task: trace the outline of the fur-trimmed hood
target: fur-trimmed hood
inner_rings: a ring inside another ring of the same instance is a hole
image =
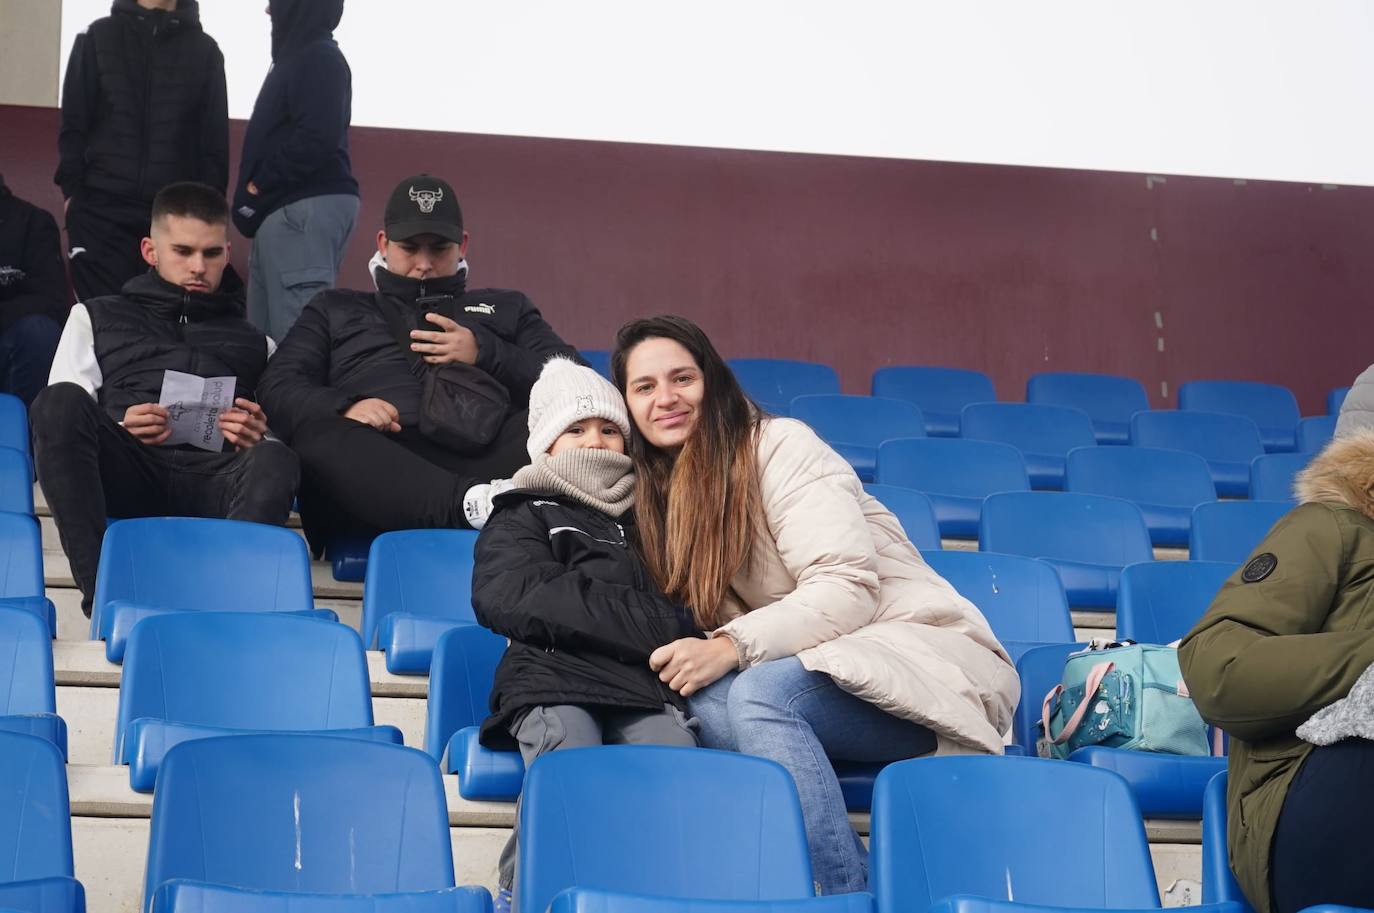
[[[1320,503],[1351,508],[1374,520],[1374,429],[1361,429],[1329,443],[1295,478],[1294,487],[1300,503]]]

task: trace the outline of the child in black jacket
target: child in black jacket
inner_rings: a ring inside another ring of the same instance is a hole
[[[686,717],[684,700],[660,681],[647,662],[657,647],[694,632],[688,614],[656,588],[628,535],[635,478],[624,446],[630,430],[627,412],[618,391],[592,370],[558,356],[546,364],[530,395],[528,448],[533,462],[513,476],[514,490],[498,495],[476,545],[472,603],[481,624],[511,640],[494,678],[490,716],[482,725],[481,742],[490,748],[519,748],[527,766],[548,751],[602,744],[653,744],[695,747],[695,721]],[[501,857],[498,908],[509,902],[514,876],[516,840],[514,833]]]

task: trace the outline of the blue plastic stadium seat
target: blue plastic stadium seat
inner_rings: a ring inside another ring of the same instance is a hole
[[[957,437],[960,433],[960,415],[963,408],[971,403],[996,401],[993,383],[986,374],[978,371],[950,368],[915,366],[892,366],[878,369],[873,375],[871,389],[873,396],[903,399],[913,402],[922,410],[928,436]]]
[[[9,447],[0,447],[0,511],[28,514],[34,514],[33,493],[33,473],[28,456],[25,452]]]
[[[1159,913],[1155,908],[1128,910],[1116,907],[1093,908],[1077,906],[1028,904],[968,895],[956,895],[944,899],[930,907],[928,913]],[[1186,908],[1190,913],[1252,913],[1240,905],[1232,903],[1191,905]]]
[[[439,637],[454,626],[476,624],[471,603],[473,552],[477,533],[471,530],[433,529],[390,532],[376,537],[369,558],[369,572],[364,585],[362,627],[364,645],[386,651],[388,671],[401,674],[423,674],[429,671],[432,652]]]
[[[937,901],[958,893],[996,899],[1014,898],[1019,903],[1074,907],[1154,908],[1160,902],[1143,823],[1128,786],[1118,775],[1082,765],[1027,758],[970,756],[926,758],[889,765],[879,777],[875,789],[871,834],[870,884],[881,911],[926,911]],[[1047,847],[1072,847],[1070,868],[1048,863]]]
[[[912,489],[892,485],[865,483],[864,489],[896,516],[913,545],[921,552],[941,549],[941,537],[932,501],[928,496]]]
[[[1132,565],[1123,570],[1117,607],[1116,626],[1118,639],[1154,644],[1169,644],[1182,638],[1200,619],[1225,581],[1236,568],[1232,563],[1204,561],[1158,561]]]
[[[1029,491],[1030,483],[1020,451],[1007,444],[959,439],[891,440],[879,448],[877,476],[879,483],[922,491],[930,498],[942,536],[952,538],[977,539],[983,500],[989,494],[1006,491]]]
[[[1216,500],[1214,485],[1206,461],[1193,453],[1138,447],[1085,447],[1073,450],[1068,454],[1065,491],[1112,496],[1133,502],[1141,509],[1154,546],[1187,547],[1193,507]]]
[[[872,894],[858,893],[785,900],[712,900],[665,898],[656,896],[570,888],[557,895],[549,908],[549,913],[876,913],[876,902]]]
[[[347,582],[362,582],[366,575],[368,557],[372,539],[366,536],[347,535],[331,538],[326,547],[325,558],[330,562],[332,575],[336,581]]]
[[[0,394],[0,447],[8,447],[19,451],[27,457],[30,456],[30,434],[26,406],[18,397],[8,394]]]
[[[1071,608],[1115,609],[1120,572],[1127,565],[1154,559],[1151,543],[1141,510],[1129,501],[1097,495],[1049,492],[1015,492],[990,495],[984,503],[979,549],[983,551],[1022,555],[1046,560],[1058,573]]]
[[[607,350],[580,350],[579,355],[588,365],[608,380],[612,380],[611,367],[611,352]]]
[[[56,714],[54,673],[50,630],[47,621],[26,610],[3,607],[0,600],[0,731],[26,734],[43,738],[53,743],[65,758],[67,754],[67,734],[65,722]]]
[[[521,913],[542,913],[558,893],[570,887],[702,900],[801,899],[815,895],[798,794],[790,774],[775,762],[729,752],[650,746],[604,746],[553,752],[538,758],[528,771],[520,812],[520,851],[516,893]],[[721,852],[722,835],[728,835],[729,852]]]
[[[291,612],[314,610],[309,558],[304,538],[285,528],[240,521],[177,517],[122,519],[107,526],[99,562],[90,631],[92,639],[107,639],[107,657],[111,654],[110,632],[124,635],[113,642],[114,655],[122,656],[125,638],[132,625],[117,619],[121,613],[137,616],[140,610],[190,611]]]
[[[1315,416],[1301,419],[1298,423],[1296,432],[1297,450],[1304,453],[1312,454],[1321,451],[1334,437],[1337,418],[1333,416]]]
[[[1022,689],[1021,697],[1013,717],[1013,740],[1029,758],[1038,756],[1037,744],[1042,735],[1041,727],[1042,707],[1045,695],[1061,681],[1064,665],[1070,655],[1087,647],[1082,643],[1061,643],[1035,646],[1022,652],[1015,662]]]
[[[165,884],[158,893],[156,913],[491,913],[492,897],[485,888],[467,886],[420,892],[377,894],[310,894],[260,891],[174,879]]]
[[[1016,403],[981,403],[966,406],[961,416],[962,436],[967,439],[994,441],[1014,446],[1022,453],[1032,488],[1043,490],[1060,490],[1064,484],[1065,459],[1070,449],[1097,444],[1091,420],[1086,413],[1070,407]]]
[[[163,886],[176,879],[255,890],[291,893],[376,894],[434,891],[454,887],[453,855],[443,783],[436,763],[424,752],[391,744],[319,736],[274,734],[196,740],[175,746],[164,759],[153,804],[143,910],[161,909]]]
[[[147,606],[122,600],[115,600],[106,604],[101,620],[100,638],[105,642],[106,659],[113,663],[122,663],[131,631],[142,621],[152,618],[187,613],[186,609]],[[274,613],[330,622],[338,622],[337,614],[332,609],[307,609],[296,611],[284,611]]]
[[[1326,410],[1328,415],[1338,416],[1343,403],[1351,388],[1350,386],[1336,387],[1329,391],[1326,401]]]
[[[1028,557],[980,552],[947,551],[925,556],[930,567],[980,610],[1014,661],[1032,645],[1073,642],[1074,638],[1070,612],[1059,577],[1047,563]]]
[[[878,449],[883,442],[892,439],[926,437],[924,421],[918,407],[906,400],[834,394],[800,396],[791,401],[789,412],[791,416],[809,425],[817,434],[850,463],[862,481],[873,481]]]
[[[1026,399],[1028,403],[1065,406],[1079,409],[1090,416],[1098,444],[1129,444],[1129,424],[1133,413],[1149,409],[1146,391],[1139,381],[1121,376],[1085,373],[1047,372],[1031,376],[1027,382]]]
[[[1292,508],[1292,503],[1287,501],[1222,501],[1217,503],[1200,505],[1194,514],[1190,547],[1190,559],[1197,561],[1214,561],[1230,563],[1234,566],[1244,562],[1274,524]]]
[[[41,534],[37,519],[29,514],[0,512],[0,597],[45,597],[42,558]]]
[[[1222,497],[1248,497],[1249,467],[1252,460],[1265,452],[1258,427],[1253,421],[1243,416],[1204,412],[1156,410],[1139,413],[1132,418],[1131,439],[1134,446],[1185,451],[1197,454],[1207,461],[1218,495]]]
[[[1215,775],[1208,783],[1205,790],[1202,836],[1203,903],[1234,902],[1242,904],[1246,913],[1253,912],[1230,867],[1227,843],[1227,790],[1228,776],[1225,770]]]
[[[0,813],[0,909],[42,913],[83,913],[84,893],[74,878],[70,815],[66,771],[62,755],[50,740],[11,732],[0,732]]]
[[[772,414],[786,416],[791,402],[795,397],[811,394],[840,394],[839,377],[831,366],[812,362],[765,358],[740,358],[729,360],[728,364],[742,388],[759,406]]]
[[[1127,781],[1143,815],[1152,818],[1175,819],[1197,819],[1202,816],[1205,787],[1209,780],[1227,767],[1227,757],[1187,756],[1092,746],[1077,749],[1069,757],[1069,761],[1115,772]]]
[[[401,732],[393,726],[373,726],[370,679],[361,642],[353,629],[340,624],[282,614],[194,612],[169,614],[144,620],[131,632],[121,684],[115,731],[114,764],[129,764],[131,788],[141,792],[151,792],[163,757],[173,746],[187,741],[248,732],[295,731],[401,743]]]
[[[1301,451],[1292,453],[1266,454],[1255,458],[1251,465],[1250,497],[1256,500],[1297,502],[1293,486],[1295,477],[1312,459],[1314,453]]]
[[[506,647],[506,639],[475,624],[451,629],[439,637],[434,650],[429,682],[425,734],[425,750],[437,761],[443,763],[446,771],[458,775],[460,796],[472,800],[513,801],[519,795],[524,775],[523,759],[517,751],[495,751],[482,747],[478,741],[478,727],[488,714],[489,698],[495,672]]]
[[[1181,410],[1234,414],[1248,417],[1258,425],[1265,450],[1269,452],[1287,452],[1296,448],[1295,431],[1300,415],[1296,399],[1289,389],[1279,385],[1242,381],[1224,381],[1196,381],[1185,383],[1178,389],[1178,403]]]

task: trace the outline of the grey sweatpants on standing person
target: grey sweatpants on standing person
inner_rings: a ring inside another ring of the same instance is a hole
[[[529,710],[512,729],[527,770],[537,757],[552,751],[609,744],[659,745],[677,747],[697,747],[696,720],[666,703],[662,712],[589,708],[572,705],[537,706]],[[513,890],[518,849],[519,804],[511,836],[502,851],[499,862],[499,887]],[[518,909],[518,900],[511,909]]]
[[[267,216],[255,235],[250,255],[250,276],[247,297],[247,317],[255,326],[279,343],[294,324],[308,302],[319,291],[334,287],[344,252],[353,231],[359,207],[359,197],[339,194],[305,198],[280,207]]]

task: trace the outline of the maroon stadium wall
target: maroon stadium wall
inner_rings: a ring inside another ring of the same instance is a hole
[[[524,289],[567,340],[585,348],[609,348],[616,327],[632,316],[662,312],[684,313],[703,324],[726,356],[792,357],[828,362],[838,368],[846,392],[866,392],[873,368],[903,363],[961,366],[988,372],[1003,399],[1021,399],[1029,374],[1051,370],[1119,373],[1144,381],[1154,407],[1172,406],[1177,385],[1192,378],[1241,378],[1287,384],[1307,415],[1323,412],[1326,390],[1347,383],[1374,358],[1374,341],[1364,336],[1374,284],[1374,189],[1101,172],[357,128],[350,137],[364,204],[340,284],[362,284],[386,195],[394,181],[421,170],[440,174],[456,184],[473,238],[469,253],[475,284]],[[57,111],[0,105],[0,168],[15,191],[57,212],[62,202],[53,184]],[[239,239],[234,259],[245,262],[248,244]],[[232,141],[237,150],[244,124],[235,121]]]

